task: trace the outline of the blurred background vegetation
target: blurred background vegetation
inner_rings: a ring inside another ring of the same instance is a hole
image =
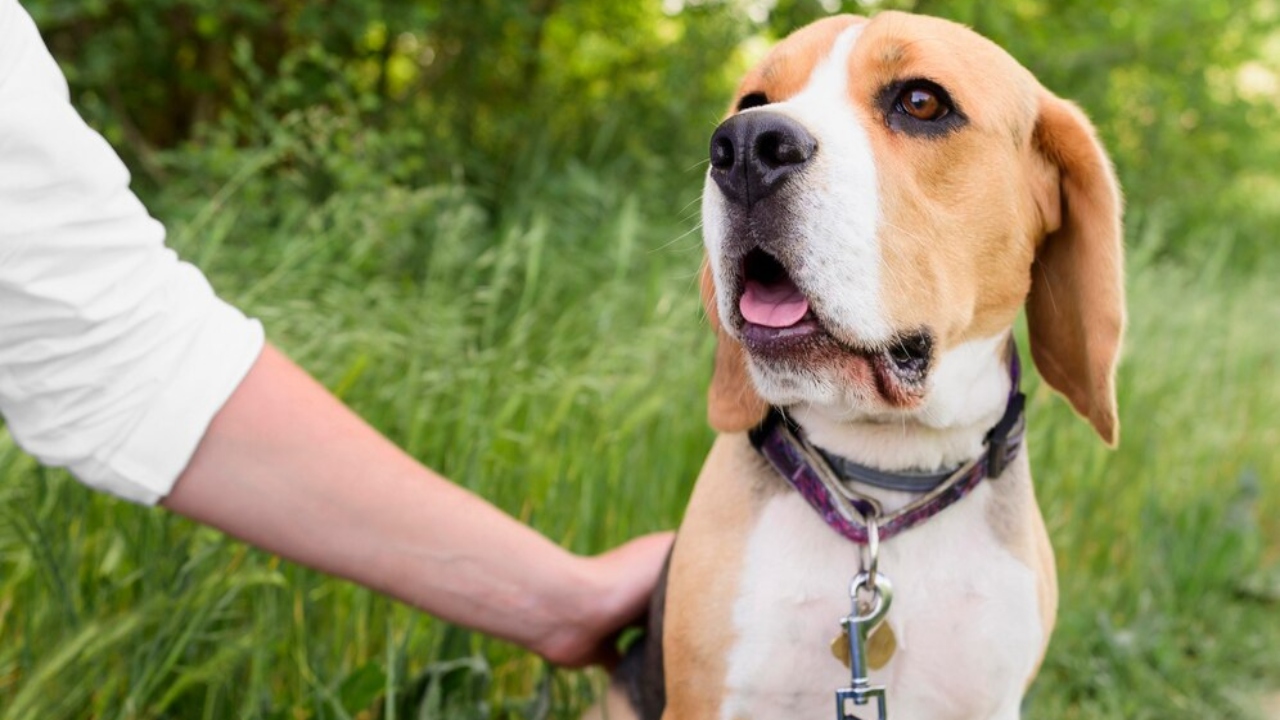
[[[1078,0],[895,0],[852,2],[833,0],[676,0],[607,3],[558,0],[478,0],[473,2],[358,0],[227,2],[220,0],[31,0],[27,4],[71,81],[78,107],[152,184],[187,176],[217,153],[268,145],[284,136],[304,143],[289,150],[290,160],[305,171],[315,198],[362,181],[374,167],[379,181],[411,186],[459,181],[495,213],[516,193],[527,163],[617,165],[648,182],[685,192],[691,184],[686,168],[698,160],[739,70],[773,40],[829,11],[865,12],[891,8],[941,15],[969,25],[1008,49],[1055,91],[1080,102],[1098,124],[1117,164],[1129,202],[1131,231],[1159,238],[1152,252],[1185,257],[1209,245],[1243,264],[1257,261],[1280,215],[1280,133],[1276,132],[1280,91],[1280,10],[1274,0],[1154,0],[1140,4]]]
[[[1034,718],[1245,718],[1280,682],[1280,305],[1274,235],[1280,216],[1280,4],[1275,0],[1152,0],[1137,4],[1072,0],[645,0],[637,3],[554,0],[23,0],[70,81],[75,106],[126,158],[143,201],[169,228],[169,243],[207,272],[225,297],[263,320],[271,338],[406,450],[576,551],[596,552],[640,532],[674,526],[710,440],[702,405],[712,346],[701,320],[694,278],[701,254],[696,215],[708,141],[741,71],[786,32],[830,11],[916,10],[965,22],[1005,47],[1055,92],[1078,101],[1097,123],[1126,188],[1131,330],[1120,382],[1124,444],[1110,453],[1032,376],[1030,448],[1063,582],[1059,628],[1026,716]],[[0,718],[568,718],[588,703],[599,676],[551,672],[533,657],[268,556],[164,513],[96,495],[23,455],[0,430]]]

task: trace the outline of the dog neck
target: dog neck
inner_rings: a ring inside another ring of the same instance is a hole
[[[854,409],[811,404],[789,407],[788,413],[813,445],[824,451],[885,472],[917,471],[934,472],[955,468],[984,452],[984,438],[1004,413],[1012,383],[1009,366],[1009,333],[992,338],[964,343],[942,354],[930,379],[930,390],[921,406],[893,415],[864,413]],[[889,513],[918,498],[918,494],[885,489],[854,481],[855,490],[877,499]]]

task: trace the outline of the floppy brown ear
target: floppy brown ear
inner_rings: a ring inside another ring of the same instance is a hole
[[[719,432],[741,432],[753,428],[763,420],[768,410],[767,403],[757,394],[747,369],[745,352],[739,343],[726,333],[719,318],[713,276],[709,265],[704,261],[701,273],[701,296],[710,323],[716,333],[717,343],[715,354],[715,365],[708,395],[708,419],[711,426]]]
[[[1057,193],[1047,193],[1048,203],[1060,203],[1060,214],[1052,207],[1044,214],[1050,218],[1060,215],[1061,224],[1040,243],[1032,269],[1032,281],[1027,306],[1032,355],[1043,379],[1062,394],[1110,446],[1116,444],[1119,432],[1115,388],[1115,371],[1125,323],[1121,218],[1122,202],[1115,174],[1087,118],[1077,107],[1045,92],[1034,137],[1039,150],[1056,170]]]

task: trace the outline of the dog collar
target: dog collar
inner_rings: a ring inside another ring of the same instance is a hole
[[[1020,390],[1021,369],[1016,347],[1011,343],[1010,375],[1011,387],[1003,416],[986,435],[984,452],[952,471],[936,475],[887,472],[871,468],[828,454],[809,443],[800,428],[778,408],[771,408],[764,421],[748,433],[752,445],[814,509],[832,529],[854,543],[867,545],[869,521],[876,523],[880,540],[885,540],[923,523],[963,498],[985,478],[997,478],[1020,451],[1025,430],[1025,396]],[[920,499],[893,513],[882,516],[879,504],[875,499],[856,492],[847,481],[867,482],[875,486],[924,493]]]

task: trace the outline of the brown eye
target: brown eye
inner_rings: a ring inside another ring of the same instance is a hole
[[[906,88],[898,97],[898,104],[902,111],[914,118],[923,121],[936,121],[946,116],[950,111],[946,104],[936,93],[929,89],[921,87]]]
[[[892,131],[915,137],[940,138],[963,129],[968,122],[962,108],[955,103],[947,90],[935,82],[925,78],[912,78],[885,85],[878,96],[878,103],[883,110],[885,124]]]

